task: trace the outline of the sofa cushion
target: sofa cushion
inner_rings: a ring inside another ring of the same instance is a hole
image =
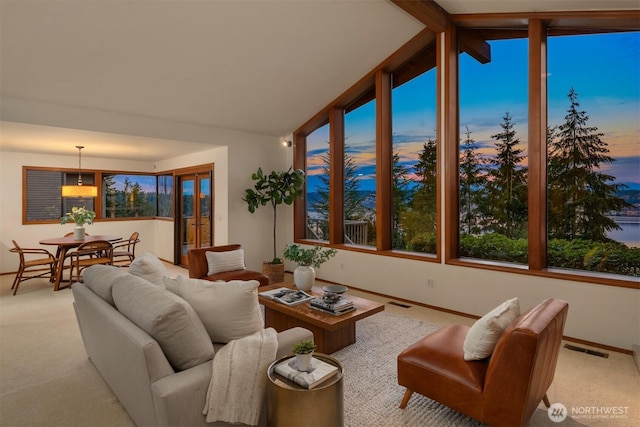
[[[136,257],[129,267],[129,271],[130,273],[143,278],[155,285],[162,287],[164,287],[163,278],[169,276],[167,269],[157,256],[148,252],[146,252]]]
[[[224,272],[238,270],[245,270],[244,255],[244,249],[236,249],[238,250],[224,251],[209,251],[205,252],[208,266],[208,275],[212,275]]]
[[[180,296],[180,290],[178,286],[178,280],[175,278],[164,277],[163,279],[163,283],[165,287],[165,289],[179,296]]]
[[[113,296],[117,309],[126,317],[146,332],[156,340],[164,352],[171,365],[177,370],[183,370],[203,363],[213,358],[214,352],[213,346],[205,328],[197,315],[187,302],[176,295],[164,289],[154,285],[138,277],[130,276],[130,280],[119,280],[113,286]]]
[[[96,294],[111,305],[115,307],[115,304],[112,295],[112,288],[114,283],[122,278],[131,275],[125,270],[117,267],[106,265],[94,265],[85,269],[83,273],[83,280],[86,286]]]
[[[499,338],[508,325],[520,315],[520,308],[518,298],[514,298],[506,301],[476,321],[473,326],[469,329],[463,345],[464,360],[480,360],[489,357],[493,351]]]
[[[218,282],[196,279],[189,279],[182,276],[176,277],[178,294],[191,305],[202,321],[213,343],[224,343],[250,335],[264,328],[264,322],[260,308],[257,289],[259,285],[259,281],[240,281]]]

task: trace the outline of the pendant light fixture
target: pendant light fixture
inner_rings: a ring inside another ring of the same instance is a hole
[[[89,185],[83,185],[82,179],[81,164],[81,151],[85,146],[75,146],[79,151],[79,158],[78,179],[76,185],[62,185],[62,197],[97,197],[98,192],[97,190],[97,186]]]

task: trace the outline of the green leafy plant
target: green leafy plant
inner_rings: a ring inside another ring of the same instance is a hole
[[[305,340],[307,341],[302,341],[297,343],[293,345],[292,352],[295,354],[307,354],[311,353],[315,350],[316,346],[311,340]]]
[[[298,265],[305,266],[312,266],[316,268],[320,267],[320,265],[337,254],[337,250],[332,248],[330,249],[317,245],[310,249],[305,249],[296,244],[291,244],[286,246],[284,253],[284,258],[297,263]]]
[[[245,196],[242,200],[247,202],[249,212],[254,213],[257,208],[270,204],[273,210],[273,264],[280,264],[283,262],[277,257],[276,250],[276,235],[277,213],[277,206],[283,204],[291,205],[298,196],[302,195],[303,191],[305,175],[302,170],[294,170],[290,167],[288,171],[273,171],[267,175],[263,173],[262,169],[258,168],[257,172],[253,173],[251,179],[256,181],[254,187],[245,190]]]
[[[61,219],[61,224],[65,224],[68,222],[73,222],[80,226],[87,224],[92,224],[96,214],[94,211],[89,210],[84,207],[77,207],[73,206],[71,211],[66,213]]]

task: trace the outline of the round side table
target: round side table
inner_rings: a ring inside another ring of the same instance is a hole
[[[343,426],[344,422],[343,391],[343,365],[333,357],[320,353],[314,353],[313,357],[338,367],[338,372],[319,385],[311,389],[307,389],[275,373],[275,366],[284,361],[294,357],[290,355],[281,358],[270,365],[267,372],[268,377],[267,388],[267,417],[269,426],[288,427],[298,427],[302,425],[309,427]]]

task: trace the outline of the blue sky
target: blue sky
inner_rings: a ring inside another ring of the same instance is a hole
[[[588,126],[595,126],[603,135],[602,140],[608,143],[609,155],[618,160],[611,165],[603,165],[602,170],[616,177],[616,182],[633,183],[634,187],[640,189],[640,32],[593,35],[548,37],[548,121],[551,126],[562,123],[569,105],[568,93],[572,86],[577,93],[580,107],[589,117]],[[462,139],[467,125],[482,152],[492,154],[494,141],[490,136],[501,131],[500,125],[505,112],[509,112],[525,153],[527,142],[527,87],[528,81],[527,68],[528,54],[527,39],[492,41],[492,61],[483,66],[463,53],[460,60],[460,134]],[[393,127],[394,142],[404,165],[413,164],[423,143],[436,135],[435,94],[435,69],[393,90]],[[362,189],[375,189],[375,100],[345,116],[345,133],[358,167]],[[308,137],[308,155],[328,150],[328,125]],[[318,181],[314,175],[321,172],[321,165],[310,163],[308,169],[309,191],[313,191]]]

